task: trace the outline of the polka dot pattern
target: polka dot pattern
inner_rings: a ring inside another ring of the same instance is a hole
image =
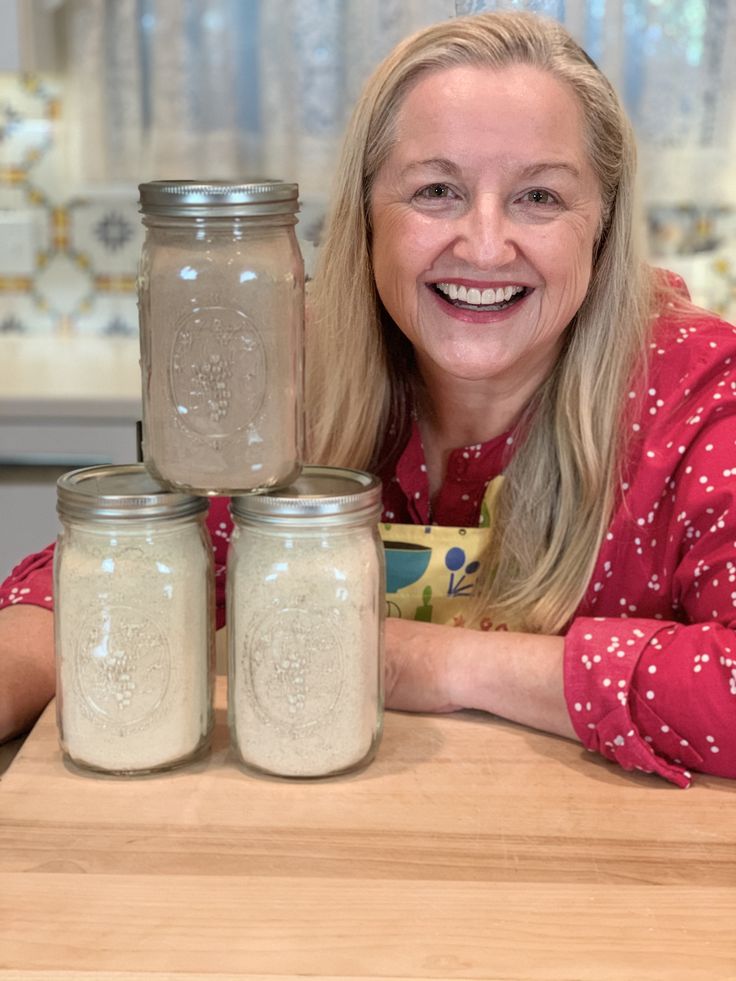
[[[429,483],[419,428],[413,420],[408,442],[398,461],[395,473],[380,473],[384,488],[382,521],[395,523],[465,527],[478,525],[480,508],[488,482],[503,471],[513,450],[513,438],[506,433],[484,444],[474,444],[451,451],[448,459],[446,478],[440,492],[430,506]]]
[[[631,447],[618,506],[598,558],[591,582],[566,637],[565,684],[572,722],[582,743],[628,769],[650,770],[686,787],[695,769],[736,778],[736,646],[736,329],[704,314],[694,321],[674,323],[660,317],[645,389],[632,391],[639,427]],[[574,705],[591,703],[591,713],[577,714]]]

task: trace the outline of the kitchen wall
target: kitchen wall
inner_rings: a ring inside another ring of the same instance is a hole
[[[0,333],[136,335],[135,275],[142,234],[134,190],[80,195],[65,164],[65,126],[63,88],[58,77],[8,73],[0,74]]]

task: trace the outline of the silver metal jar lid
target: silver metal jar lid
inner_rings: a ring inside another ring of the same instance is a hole
[[[312,519],[316,522],[328,520],[338,523],[377,518],[381,507],[381,481],[371,474],[353,469],[307,465],[303,467],[300,476],[287,487],[265,493],[232,497],[230,508],[234,516],[252,521],[274,523],[300,521]]]
[[[179,180],[158,180],[139,184],[140,212],[146,215],[173,217],[243,217],[294,214],[299,210],[298,193],[298,184],[268,179],[256,179],[243,182]]]
[[[147,472],[143,464],[107,465],[84,468],[63,474],[57,481],[57,510],[61,518],[74,518],[88,521],[162,519],[186,517],[207,510],[208,502],[203,498],[171,490]]]

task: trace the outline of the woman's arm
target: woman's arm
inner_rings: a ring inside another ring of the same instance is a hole
[[[55,676],[53,616],[50,611],[37,606],[19,604],[0,610],[0,743],[28,730],[34,723],[54,694]]]
[[[55,692],[55,675],[52,602],[52,588],[54,547],[51,545],[41,552],[28,556],[14,568],[6,580],[0,584],[0,743],[30,729]]]
[[[500,631],[488,632],[391,618],[386,621],[386,703],[388,708],[411,711],[447,712],[465,708],[482,710],[545,731],[570,738],[576,738],[565,702],[563,676],[564,638]]]

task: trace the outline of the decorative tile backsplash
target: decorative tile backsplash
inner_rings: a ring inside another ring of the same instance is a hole
[[[0,74],[0,333],[137,335],[136,272],[143,234],[134,186],[116,193],[76,188],[66,165],[62,83],[59,78]],[[689,201],[679,208],[650,208],[648,215],[649,246],[653,262],[682,273],[696,302],[736,321],[736,212],[726,209],[704,211]],[[304,202],[297,230],[309,275],[313,266],[325,202]]]
[[[0,333],[91,333],[117,335],[137,334],[136,269],[143,233],[134,194],[129,199],[118,195],[108,197],[95,193],[94,198],[80,195],[65,168],[61,84],[57,79],[0,74]]]

